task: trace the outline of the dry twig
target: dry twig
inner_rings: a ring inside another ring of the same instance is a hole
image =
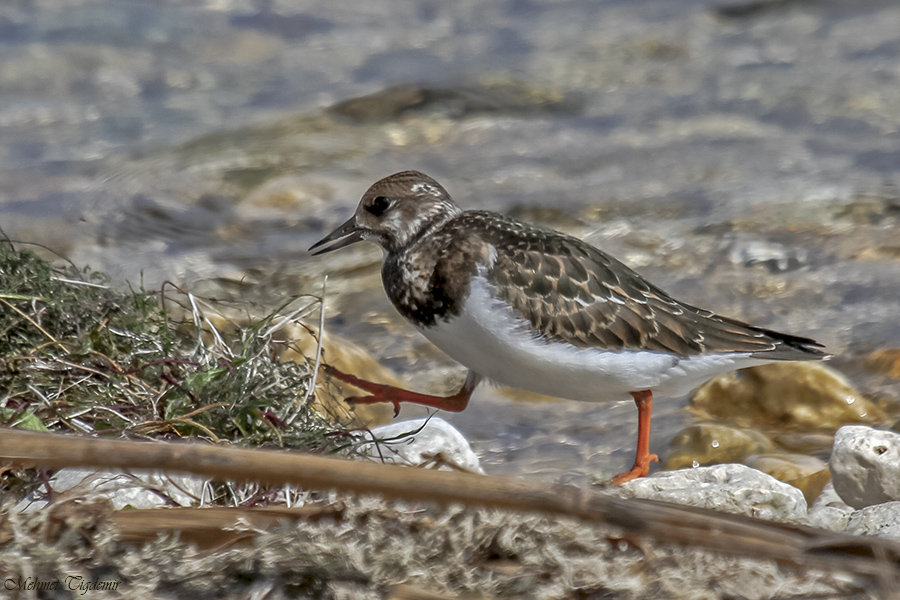
[[[782,564],[806,566],[878,577],[883,588],[895,590],[900,573],[900,545],[880,538],[843,535],[809,527],[778,523],[645,499],[624,499],[568,486],[549,487],[520,479],[481,476],[467,473],[412,469],[394,465],[351,461],[285,452],[218,447],[191,443],[148,443],[10,430],[0,431],[0,460],[52,468],[71,466],[184,471],[225,481],[252,481],[272,485],[293,484],[308,489],[334,489],[355,493],[377,493],[393,499],[486,506],[572,517],[617,528],[634,538],[709,549],[723,554],[774,560]]]

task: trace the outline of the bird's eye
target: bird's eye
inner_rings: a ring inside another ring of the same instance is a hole
[[[386,211],[390,204],[390,199],[384,196],[378,196],[372,200],[372,201],[366,208],[367,211],[376,216],[381,216]]]

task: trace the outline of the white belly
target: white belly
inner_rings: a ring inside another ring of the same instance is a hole
[[[492,297],[490,284],[480,275],[473,280],[469,297],[459,316],[418,331],[456,361],[498,383],[555,397],[584,401],[603,401],[627,399],[630,391],[651,390],[663,396],[675,397],[683,395],[715,375],[732,370],[766,363],[772,361],[751,358],[747,353],[714,354],[689,357],[678,357],[651,351],[630,351],[612,352],[593,349],[581,349],[559,342],[547,343],[534,333],[528,322],[515,316],[506,305]]]

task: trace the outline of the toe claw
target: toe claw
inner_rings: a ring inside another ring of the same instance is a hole
[[[393,399],[379,399],[371,395],[369,396],[357,396],[344,398],[344,401],[351,406],[362,404],[372,404],[382,402],[390,402],[393,406],[394,412],[393,417],[398,417],[400,410],[400,401]]]

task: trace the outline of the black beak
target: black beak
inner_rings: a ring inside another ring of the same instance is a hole
[[[312,251],[325,245],[332,243],[331,245],[312,253],[313,256],[339,249],[362,240],[363,230],[358,228],[355,223],[355,217],[351,217],[350,219],[341,225],[325,237],[310,247],[308,251]]]

